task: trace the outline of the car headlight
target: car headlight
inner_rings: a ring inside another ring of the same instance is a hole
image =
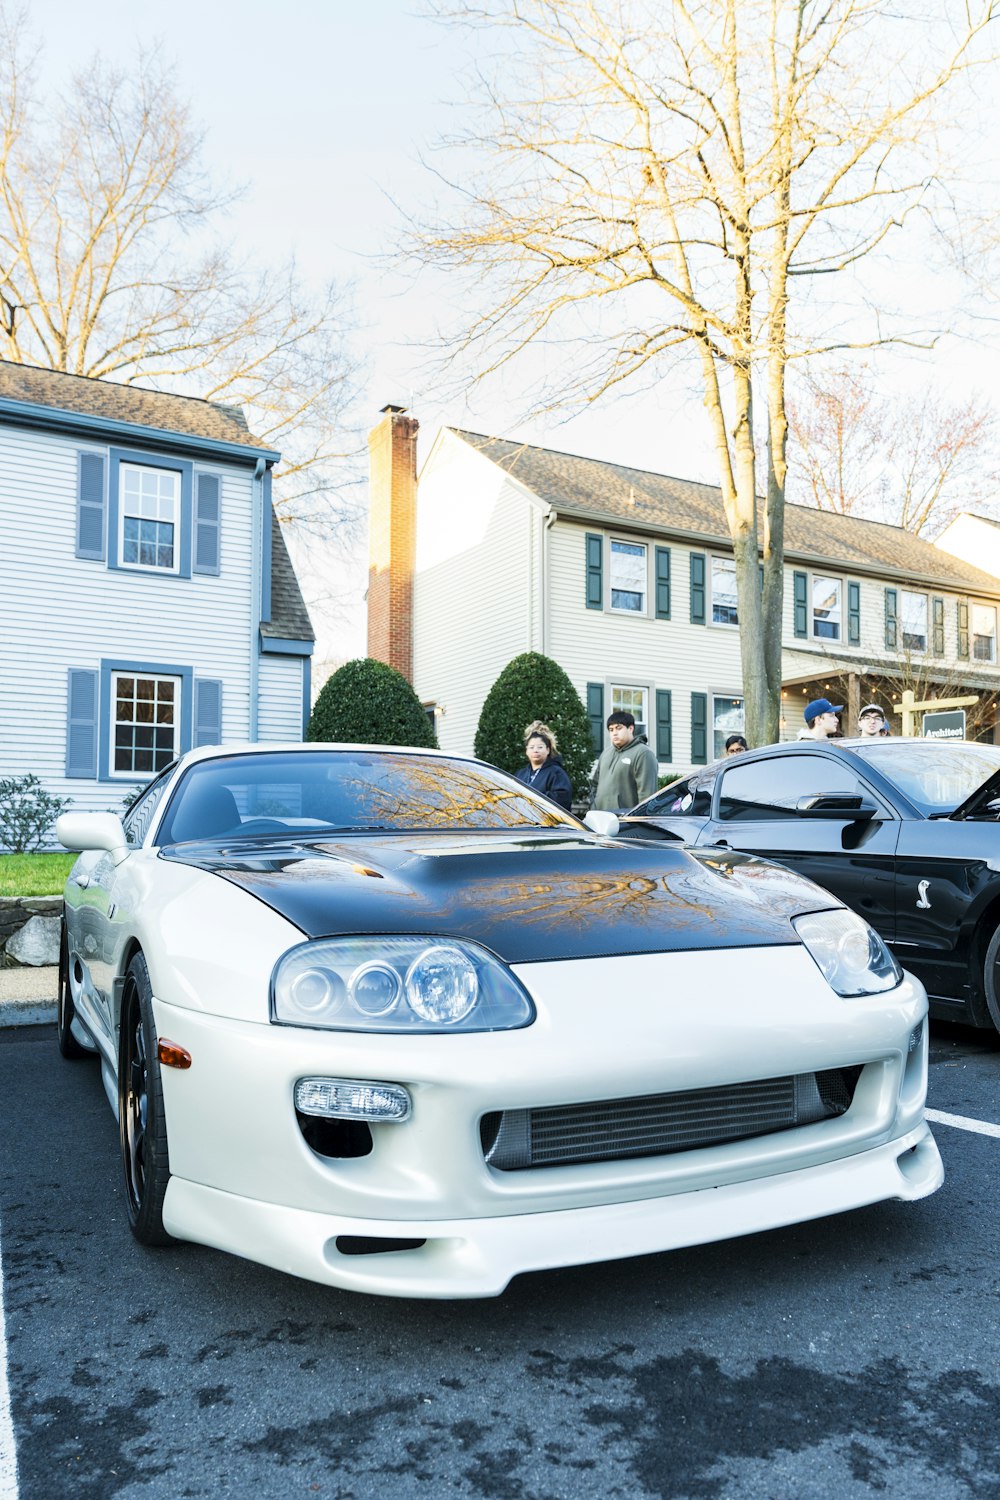
[[[798,936],[832,988],[842,997],[855,997],[883,992],[896,987],[902,980],[902,970],[880,936],[858,914],[840,909],[807,914],[793,919],[792,924]]]
[[[400,936],[328,938],[306,943],[285,953],[274,968],[271,990],[271,1019],[277,1024],[372,1032],[475,1032],[521,1028],[535,1020],[534,1006],[522,986],[499,960],[473,942]]]

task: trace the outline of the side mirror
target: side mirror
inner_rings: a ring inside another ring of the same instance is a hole
[[[598,835],[604,837],[614,837],[619,833],[620,823],[616,814],[610,812],[597,810],[589,810],[583,820],[585,825]]]
[[[103,850],[110,853],[118,865],[128,854],[126,838],[120,817],[112,813],[64,813],[57,819],[55,827],[56,836],[66,848],[75,851]]]
[[[808,818],[862,822],[870,821],[878,811],[876,805],[859,795],[842,792],[829,792],[800,797],[795,804],[795,811],[800,816]]]

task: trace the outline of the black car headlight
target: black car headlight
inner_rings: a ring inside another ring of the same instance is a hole
[[[791,920],[795,931],[828,982],[838,995],[847,998],[879,993],[896,987],[902,980],[902,970],[880,936],[858,914],[842,909],[807,914]]]
[[[285,953],[274,968],[271,990],[271,1019],[278,1024],[356,1031],[407,1033],[492,1031],[521,1028],[533,1022],[536,1013],[530,998],[506,966],[479,945],[465,941],[402,936],[328,938],[304,944]]]

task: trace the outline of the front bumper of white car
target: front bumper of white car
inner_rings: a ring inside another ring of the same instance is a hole
[[[155,998],[156,1030],[192,1054],[188,1071],[162,1070],[171,1173],[163,1214],[168,1231],[329,1285],[387,1294],[447,1297],[496,1295],[519,1272],[647,1253],[767,1229],[891,1198],[914,1199],[935,1191],[943,1176],[938,1150],[922,1116],[926,1087],[926,996],[911,978],[886,995],[844,1001],[831,992],[804,948],[789,946],[533,964],[516,969],[537,1005],[537,1020],[521,1031],[427,1036],[371,1035],[235,1022]],[[723,1100],[730,1122],[750,1081],[824,1077],[848,1069],[852,1093],[846,1112],[789,1127],[643,1154],[649,1143],[626,1106],[604,1130],[601,1159],[524,1165],[515,1152],[501,1168],[487,1160],[499,1115],[521,1120],[564,1106],[576,1122],[576,1148],[588,1120],[600,1123],[604,1101],[653,1100],[654,1110],[683,1094],[695,1112]],[[364,1079],[402,1084],[413,1104],[405,1123],[371,1125],[370,1152],[359,1156],[325,1156],[308,1146],[293,1106],[295,1083],[302,1077]]]

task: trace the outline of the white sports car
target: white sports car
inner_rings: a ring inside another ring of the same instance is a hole
[[[924,1117],[927,1066],[926,995],[864,922],[806,879],[743,855],[618,840],[612,815],[590,814],[593,830],[489,765],[436,752],[352,746],[210,748],[191,752],[152,781],[126,814],[64,814],[56,828],[64,845],[82,852],[66,884],[57,1034],[64,1057],[99,1054],[105,1087],[118,1119],[130,1226],[143,1244],[195,1240],[336,1287],[407,1296],[496,1296],[518,1272],[659,1251],[779,1226],[887,1199],[920,1199],[942,1183],[941,1159]]]

